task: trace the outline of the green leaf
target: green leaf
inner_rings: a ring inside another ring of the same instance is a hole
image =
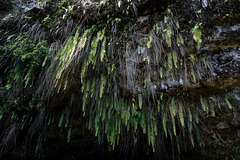
[[[91,97],[92,97],[94,92],[95,86],[95,78],[93,78],[91,88]]]
[[[68,131],[67,139],[67,143],[69,143],[71,138],[71,126]]]
[[[62,125],[63,120],[64,116],[64,112],[63,112],[59,120],[58,128],[59,127],[63,126]]]
[[[139,106],[140,110],[142,107],[142,94],[138,94],[138,98]]]
[[[211,99],[209,99],[210,104],[211,114],[214,118],[215,117],[215,113],[213,103],[212,104]]]
[[[183,128],[184,126],[184,121],[183,108],[182,102],[180,102],[179,105],[179,114],[180,122],[182,126]]]
[[[11,84],[8,84],[4,87],[8,90],[12,87]]]
[[[162,119],[163,127],[165,134],[166,138],[167,136],[167,123],[166,116],[164,112],[162,112]]]
[[[225,100],[230,110],[234,109],[233,108],[233,107],[230,102],[229,102],[227,98],[225,98]]]
[[[171,116],[174,117],[176,116],[176,108],[174,98],[173,99],[172,97],[171,102],[169,107]]]
[[[189,120],[192,124],[192,114],[190,108],[188,107]]]
[[[100,56],[100,60],[103,61],[106,51],[106,39],[105,37],[102,43],[101,51]]]
[[[160,111],[161,101],[159,100],[157,100],[157,107],[158,105],[157,109],[159,113]]]
[[[83,94],[82,105],[82,111],[85,113],[82,115],[85,115],[86,105],[87,97],[86,88]]]
[[[152,39],[153,41],[151,34],[149,37],[149,40],[147,44],[147,48],[151,48]]]
[[[176,69],[177,68],[178,68],[177,64],[178,60],[177,55],[175,50],[174,49],[172,53],[173,55],[173,61]]]
[[[174,33],[174,32],[169,25],[168,28],[164,30],[166,32],[165,36],[166,38],[166,42],[168,45],[168,47],[171,47],[171,37]]]
[[[106,116],[106,107],[104,107],[103,110],[102,116],[101,120],[104,121]]]
[[[201,31],[199,29],[199,24],[196,24],[192,30],[193,38],[197,43],[198,46],[200,46],[202,42],[201,35]]]
[[[160,69],[160,77],[162,80],[163,76],[163,71],[161,67]]]
[[[145,117],[144,113],[141,113],[140,122],[139,120],[140,125],[142,128],[144,134],[146,134],[146,126]]]
[[[168,53],[168,68],[171,70],[173,68],[172,61],[172,54],[170,53]]]
[[[174,134],[176,137],[176,128],[175,119],[172,115],[172,119],[173,129]]]
[[[88,65],[87,61],[88,59],[86,55],[82,64],[81,73],[81,81],[82,85],[85,77],[85,75]]]
[[[176,112],[176,108],[174,98],[172,98],[171,102],[169,107],[172,120],[173,130],[175,137],[176,135],[176,127],[175,120]]]
[[[90,31],[91,33],[91,29],[88,29],[88,31],[87,29],[81,37],[79,42],[77,46],[77,52],[82,50],[84,47],[86,43],[87,39],[87,35]]]
[[[103,96],[103,92],[106,85],[107,78],[106,80],[106,78],[103,74],[101,77],[100,93],[100,98],[104,97]]]
[[[90,81],[88,80],[85,87],[87,93],[89,91],[90,87]]]
[[[92,41],[91,42],[91,50],[89,54],[89,60],[93,65],[93,67],[95,67],[96,59],[96,53],[99,39],[98,38],[100,37],[93,37]]]
[[[203,111],[208,111],[208,107],[205,100],[202,96],[200,96],[200,100],[202,105]]]
[[[92,126],[92,115],[90,110],[89,120],[88,125],[88,130],[90,130]]]
[[[194,83],[196,83],[196,78],[194,72],[193,66],[191,64],[191,72],[193,79]]]

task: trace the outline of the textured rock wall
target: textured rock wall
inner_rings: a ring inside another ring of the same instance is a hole
[[[47,40],[49,45],[49,54],[42,58],[40,65],[34,68],[29,80],[24,79],[28,75],[23,75],[23,83],[12,83],[12,87],[9,91],[2,90],[1,95],[11,94],[10,99],[14,100],[20,97],[19,103],[8,102],[10,107],[6,108],[1,120],[2,136],[1,146],[3,153],[9,156],[14,146],[18,147],[12,157],[22,157],[21,146],[26,147],[25,152],[29,157],[33,155],[51,159],[52,155],[66,159],[87,158],[91,159],[100,156],[101,151],[106,158],[115,158],[119,154],[130,159],[133,154],[135,158],[144,157],[151,158],[155,157],[175,159],[198,159],[194,156],[212,159],[238,159],[240,150],[239,135],[239,125],[240,97],[239,92],[240,80],[239,76],[240,62],[240,33],[239,14],[240,2],[235,0],[223,1],[190,0],[186,1],[159,1],[155,0],[133,1],[93,1],[89,0],[66,4],[52,2],[21,4],[20,9],[15,11],[16,15],[2,18],[1,29],[11,33],[1,35],[1,46],[5,45],[5,40],[12,34],[25,32],[37,43],[43,40]],[[8,71],[7,65],[12,59],[1,54],[1,87],[7,84]],[[10,26],[15,26],[17,30],[12,30]]]

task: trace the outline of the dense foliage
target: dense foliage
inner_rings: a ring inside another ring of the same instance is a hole
[[[44,144],[50,128],[56,125],[62,132],[66,132],[66,142],[71,143],[71,135],[81,133],[93,135],[97,138],[99,144],[108,142],[109,150],[114,150],[116,146],[125,147],[142,147],[146,152],[150,151],[164,154],[167,142],[171,142],[173,156],[180,155],[181,151],[194,147],[205,147],[206,142],[203,137],[205,117],[215,117],[219,107],[228,114],[236,110],[231,95],[226,93],[231,89],[222,88],[210,93],[201,87],[204,82],[216,78],[216,73],[209,57],[198,54],[203,43],[203,29],[222,16],[230,16],[238,10],[234,8],[218,11],[220,7],[226,5],[235,6],[235,2],[201,1],[162,1],[99,1],[69,1],[63,0],[58,2],[52,1],[42,1],[26,6],[22,14],[21,9],[13,15],[2,20],[0,28],[0,77],[0,99],[1,133],[0,131],[2,153],[7,153],[17,146],[24,145],[27,152],[27,147],[32,146],[35,156],[41,156],[41,148]],[[8,29],[10,25],[17,26],[15,30]],[[189,48],[189,44],[193,44],[194,48]],[[209,86],[209,90],[214,90],[214,87]],[[213,14],[210,18],[206,13]],[[13,22],[13,18],[20,19]],[[177,155],[173,151],[177,149]]]

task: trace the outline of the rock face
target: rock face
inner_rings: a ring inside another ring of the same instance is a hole
[[[5,0],[1,0],[0,3],[0,11],[10,11],[13,7],[12,1]]]
[[[41,11],[41,6],[36,3],[30,3],[28,4],[27,5],[23,7],[23,13],[28,16],[30,17],[35,16],[36,18]]]
[[[1,0],[0,3],[0,17],[1,19],[5,17],[9,11],[10,11],[14,8],[13,7],[12,1],[5,0]]]
[[[105,1],[85,0],[69,3],[62,1],[24,4],[23,10],[19,10],[11,19],[4,17],[0,26],[0,43],[1,55],[0,67],[1,107],[0,136],[2,140],[0,144],[4,159],[19,159],[25,156],[30,158],[34,156],[46,159],[57,157],[65,159],[97,159],[101,156],[105,159],[139,158],[150,159],[156,157],[162,159],[240,159],[240,144],[239,140],[240,134],[240,45],[240,2],[235,0],[222,1],[192,0],[182,1],[160,0]],[[45,53],[46,47],[50,53]]]

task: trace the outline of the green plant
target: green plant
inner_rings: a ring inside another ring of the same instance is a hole
[[[200,46],[202,42],[202,39],[201,34],[202,34],[200,29],[199,29],[202,24],[203,23],[198,23],[200,24],[196,24],[194,27],[194,29],[193,27],[191,31],[193,35],[193,38],[197,43],[198,46]]]
[[[48,52],[47,41],[41,41],[36,44],[33,41],[30,37],[28,37],[26,33],[25,33],[18,36],[16,35],[12,35],[8,36],[7,40],[7,44],[4,46],[0,46],[0,48],[2,55],[0,56],[10,58],[14,60],[14,62],[13,66],[14,66],[10,72],[10,76],[9,78],[10,82],[12,78],[14,80],[19,83],[21,80],[25,80],[25,85],[27,85],[32,75],[34,69],[36,69],[40,64],[43,58]]]

